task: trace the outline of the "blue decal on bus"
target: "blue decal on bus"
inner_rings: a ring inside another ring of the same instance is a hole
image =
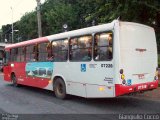
[[[25,69],[27,77],[28,76],[34,77],[47,78],[51,78],[53,71],[53,67],[54,67],[53,63],[49,62],[31,62],[26,64],[26,69]]]
[[[131,85],[132,84],[132,80],[130,79],[127,80],[127,85]]]
[[[81,64],[81,72],[86,72],[86,64]]]

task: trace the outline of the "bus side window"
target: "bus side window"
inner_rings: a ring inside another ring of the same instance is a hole
[[[48,55],[50,51],[51,53],[51,47],[50,49],[51,43],[47,42],[43,42],[45,43],[40,43],[39,46],[39,51],[38,60],[41,61],[48,61],[49,57]]]
[[[74,37],[76,38],[71,38],[70,43],[70,60],[73,61],[89,61],[91,60],[92,50],[92,36],[90,35],[84,35],[86,36]]]
[[[20,62],[24,62],[25,60],[26,50],[25,46],[23,47],[19,47],[18,50],[18,57],[20,57],[16,59],[19,59]]]
[[[16,53],[16,49],[14,48],[12,48],[11,51],[11,60],[12,62],[16,61],[16,57],[17,57]]]
[[[39,44],[35,44],[37,45],[34,45],[33,52],[33,61],[38,61],[39,56],[38,58],[39,54]]]
[[[13,60],[13,56],[12,58],[13,54],[13,49],[10,49],[10,57],[11,55],[10,59],[11,63]]]
[[[39,48],[38,44],[34,44],[36,45],[31,45],[26,47],[26,61],[38,61],[38,59],[39,51],[38,53]]]
[[[62,61],[66,61],[68,58],[68,39],[61,39],[63,40],[53,41],[52,43],[52,47],[53,61],[62,62]]]
[[[4,56],[4,51],[2,50],[0,50],[0,60],[3,60]]]
[[[46,49],[47,53],[47,61],[52,61],[53,57],[52,50],[52,44],[49,42],[47,45]]]
[[[113,37],[112,32],[105,32],[103,33],[99,33],[95,35],[94,46],[94,60],[99,61],[108,61],[112,59],[113,54],[112,50],[113,52],[112,48],[113,49],[112,43],[113,41]]]
[[[23,47],[22,48],[21,60],[22,62],[26,61],[26,47],[25,46]]]
[[[10,52],[11,54],[10,50],[8,51],[9,50],[5,51],[4,56],[4,63],[7,64],[8,64],[8,63],[10,60]]]
[[[17,58],[17,62],[21,62],[21,49],[23,48],[20,47],[18,48],[17,49],[17,53],[18,51]]]
[[[29,49],[30,51],[30,46],[27,46],[26,49],[26,57],[25,55],[26,58],[25,59],[27,62],[30,61],[30,53]]]
[[[14,59],[15,63],[17,61],[19,61],[18,58],[18,48],[14,48]]]

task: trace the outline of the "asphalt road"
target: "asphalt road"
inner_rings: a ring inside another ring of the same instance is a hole
[[[5,117],[13,117],[17,120],[16,115],[18,115],[18,120],[21,119],[25,119],[27,120],[31,118],[35,120],[44,119],[42,120],[52,119],[56,120],[67,119],[71,120],[86,119],[99,120],[103,119],[106,120],[106,118],[113,119],[117,119],[122,115],[126,114],[130,115],[135,114],[141,115],[148,114],[155,114],[159,113],[160,113],[160,100],[154,100],[134,97],[132,96],[128,96],[115,98],[103,99],[87,99],[79,97],[71,96],[70,99],[66,100],[60,100],[56,98],[53,92],[30,87],[22,86],[18,87],[14,87],[10,84],[4,81],[3,82],[3,78],[0,74],[0,111],[2,120],[5,120]],[[15,115],[13,116],[8,116],[8,114]],[[159,118],[160,118],[160,114],[159,114]]]

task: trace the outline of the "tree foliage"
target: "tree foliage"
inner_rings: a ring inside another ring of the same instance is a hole
[[[156,31],[157,41],[157,42],[160,47],[160,1],[158,0],[46,0],[44,4],[41,5],[42,25],[42,30],[43,36],[45,36],[58,33],[63,32],[63,28],[62,27],[64,23],[68,24],[69,28],[67,29],[72,30],[77,29],[89,26],[91,26],[93,21],[95,21],[95,24],[99,24],[111,22],[111,21],[120,17],[122,21],[125,21],[136,22],[148,25],[154,27]],[[21,19],[21,20],[16,22],[15,25],[16,28],[19,29],[19,36],[21,36],[21,40],[26,40],[38,37],[37,32],[37,21],[36,10],[29,13],[26,13]],[[2,29],[3,33],[7,30],[5,28],[9,29],[6,24]]]
[[[20,32],[19,33],[20,37],[21,35],[21,39],[25,40],[32,39],[37,37],[37,25],[36,12],[29,12],[31,13],[27,13],[23,16],[22,16],[21,20],[17,22],[17,26],[16,26]]]

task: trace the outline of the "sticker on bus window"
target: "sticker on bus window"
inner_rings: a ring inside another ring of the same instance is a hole
[[[86,72],[86,64],[81,64],[81,72]]]

